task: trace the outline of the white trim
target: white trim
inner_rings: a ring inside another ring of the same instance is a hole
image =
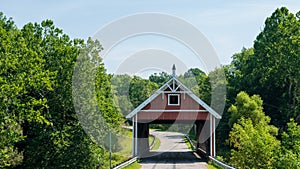
[[[171,79],[162,86],[152,95],[146,100],[136,108],[129,114],[125,117],[128,119],[132,118],[133,116],[139,112],[143,108],[158,96],[159,94],[164,93],[164,91],[167,87],[171,87],[169,85],[169,83],[176,81],[180,87],[181,88],[192,98],[199,104],[204,108],[217,119],[221,119],[222,117],[210,107],[203,101],[194,94],[183,84],[175,77],[171,77]],[[175,93],[177,92],[172,92]]]
[[[138,154],[138,118],[136,113],[135,120],[136,121],[135,124],[136,122],[135,127],[135,135],[136,139],[135,144],[135,156],[139,155]]]
[[[180,104],[180,95],[178,94],[168,94],[168,106],[179,106]],[[176,104],[171,104],[170,101],[170,96],[177,96],[178,99],[178,103]]]
[[[209,112],[206,110],[181,110],[183,109],[179,110],[164,110],[166,109],[162,110],[156,110],[158,109],[154,110],[149,109],[145,110],[141,110],[140,112]]]
[[[181,84],[180,86],[179,84],[175,90],[176,91],[180,88]]]
[[[134,131],[135,127],[135,122],[133,121],[135,121],[133,116],[132,121],[132,157],[135,157],[135,140],[134,136],[135,130]]]
[[[216,118],[212,117],[213,121],[213,136],[214,140],[213,145],[214,145],[214,149],[213,153],[215,154],[213,154],[215,158],[216,154],[216,144],[215,131],[216,130],[215,125],[216,127],[215,123],[215,119]]]
[[[193,93],[192,92],[187,94],[192,97],[195,101],[207,110],[214,116],[218,119],[219,119],[223,118],[209,106],[203,101],[199,98]],[[187,91],[191,91],[189,89],[178,80],[176,79],[179,84],[182,85],[182,88]]]
[[[152,95],[141,104],[125,117],[128,119],[132,117],[144,107],[153,100],[162,92],[159,91],[163,91],[166,87],[167,89],[168,83],[170,83],[171,82],[173,78],[172,77],[169,81],[162,86]]]
[[[173,86],[172,90],[173,92],[176,91],[175,88],[175,80],[173,80]],[[175,77],[175,76],[174,75],[174,77]]]
[[[185,93],[183,94],[188,93],[193,93],[189,91],[174,91],[176,92],[168,91],[162,91],[158,93],[167,93],[165,94],[170,93],[180,93],[178,94],[183,93]]]
[[[212,156],[212,115],[210,115],[210,122],[209,120],[210,126],[210,156]]]

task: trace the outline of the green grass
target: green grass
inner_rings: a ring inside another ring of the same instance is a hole
[[[137,162],[139,161],[135,161],[135,162],[123,168],[126,169],[140,169],[141,167],[141,165]]]
[[[207,165],[209,169],[223,169],[223,167],[222,167],[217,164],[212,162],[208,162],[208,165]]]
[[[124,129],[122,132],[122,136],[120,137],[118,142],[120,147],[120,150],[112,154],[112,165],[114,166],[123,162],[130,158],[132,155],[132,132],[128,130]]]
[[[119,138],[119,142],[120,150],[112,154],[112,165],[115,166],[127,160],[127,159],[131,158],[132,154],[132,132],[129,130],[124,129],[122,132],[122,136],[120,137]],[[128,169],[132,169],[141,168],[141,165],[137,162],[136,162],[124,168]],[[157,138],[156,137],[155,143],[152,149],[152,150],[156,150],[159,148],[160,144],[160,140]],[[151,144],[154,138],[153,136],[149,136],[149,144]]]
[[[187,138],[185,136],[184,139],[185,142],[188,147],[188,149],[193,150],[195,149],[193,147]]]
[[[209,163],[207,166],[209,169],[219,169],[217,168],[213,165]]]
[[[159,138],[156,137],[155,143],[152,149],[150,150],[158,150],[158,148],[159,148],[161,143]]]
[[[149,147],[151,145],[154,139],[154,137],[155,136],[149,135]]]

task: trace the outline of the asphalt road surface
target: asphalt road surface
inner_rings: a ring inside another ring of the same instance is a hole
[[[150,133],[154,135],[161,140],[161,144],[159,149],[155,151],[151,151],[148,157],[142,159],[140,163],[142,165],[142,169],[208,169],[207,163],[193,152],[194,151],[189,150],[186,144],[183,139],[184,135],[180,133],[172,132],[167,132],[151,131]]]

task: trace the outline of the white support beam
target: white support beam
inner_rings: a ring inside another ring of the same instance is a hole
[[[139,155],[138,154],[138,114],[136,114],[135,119],[136,122],[135,127],[135,135],[136,139],[135,144],[135,156]]]
[[[210,113],[210,117],[208,118],[210,118],[209,122],[210,126],[209,129],[210,127],[210,156],[214,156],[211,154],[213,154],[212,151],[212,147],[213,143],[211,142],[213,142],[212,135],[213,137],[212,132],[212,116]]]
[[[215,117],[211,117],[213,118],[213,139],[214,137],[213,142],[213,148],[214,146],[213,151],[213,157],[217,156],[216,155],[216,139],[215,135],[216,127],[215,121]]]
[[[135,157],[135,135],[134,137],[135,133],[135,117],[132,117],[132,157]]]
[[[188,93],[186,94],[190,93],[190,94],[193,92],[187,91],[173,91],[175,92],[171,91],[160,91],[156,93],[173,93],[171,94],[176,93],[186,93],[184,94]]]

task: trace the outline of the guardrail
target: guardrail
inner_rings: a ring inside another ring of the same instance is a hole
[[[207,156],[206,151],[205,151],[200,148],[197,149],[197,148],[194,144],[193,142],[187,134],[185,136],[188,140],[192,146],[193,147],[193,151],[195,151],[201,158],[206,159],[207,159]]]
[[[135,162],[135,160],[136,162],[138,158],[137,157],[133,157],[135,158],[132,158],[124,162],[113,168],[114,169],[120,169],[125,167]]]
[[[121,169],[135,162],[136,160],[137,162],[138,157],[134,157],[130,159],[129,159],[126,161],[112,168],[115,169]],[[151,134],[149,135],[153,136],[153,140],[150,146],[149,147],[151,150],[154,146],[156,141],[156,137],[153,135]],[[125,129],[131,129],[126,126],[122,127]]]
[[[224,163],[218,160],[211,156],[208,157],[211,162],[212,160],[212,162],[217,164],[222,167],[226,169],[235,169],[235,168]]]
[[[150,151],[154,146],[156,141],[156,137],[154,135],[150,134],[148,135],[151,135],[153,138],[153,140],[149,147]]]
[[[193,143],[189,136],[186,134],[185,136],[188,140],[190,143],[190,144],[193,148],[193,150],[196,150],[196,147]]]
[[[227,169],[236,169],[233,167],[228,165],[223,162],[222,162],[211,156],[208,156],[208,160],[214,163],[215,163],[221,167]],[[201,155],[205,154],[204,155],[207,153],[205,151],[199,148],[200,149],[196,150],[196,146],[194,145],[192,141],[188,135],[185,135],[185,136],[188,140],[192,146],[194,150],[199,151],[200,151]]]

